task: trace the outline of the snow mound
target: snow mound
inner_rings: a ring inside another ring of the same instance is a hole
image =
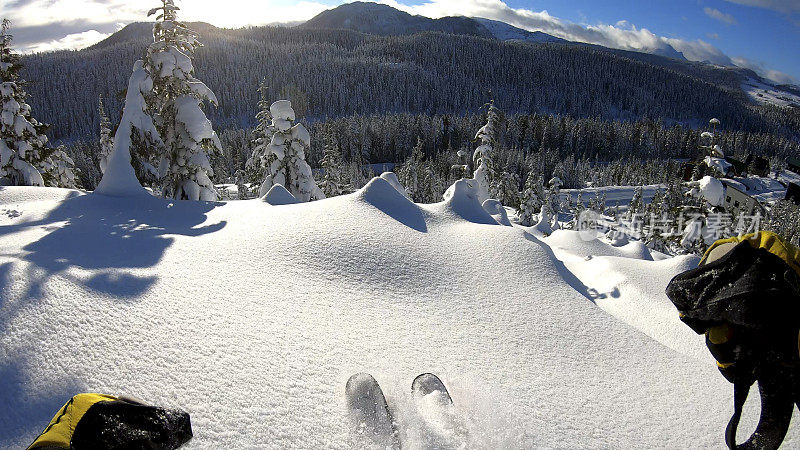
[[[408,194],[406,190],[400,182],[397,176],[394,172],[383,172],[380,177],[388,182],[399,192],[408,198]]]
[[[586,239],[586,233],[569,230],[555,230],[550,236],[546,238],[546,242],[555,250],[564,251],[585,256],[610,256],[652,261],[653,257],[648,248],[640,241],[631,241],[625,240],[624,242],[610,241],[603,239]]]
[[[556,257],[563,262],[566,268],[581,281],[583,294],[604,310],[678,352],[706,361],[713,359],[695,333],[677,319],[677,311],[665,294],[666,285],[677,274],[697,266],[699,258],[692,256],[681,256],[655,262],[648,248],[640,241],[632,241],[620,247],[616,247],[599,239],[585,240],[580,231],[558,230],[544,240],[552,249]]]
[[[395,188],[387,179],[380,177],[375,177],[357,193],[357,199],[374,207],[401,223],[417,231],[424,232],[428,231],[423,211],[415,204]]]
[[[275,184],[262,198],[263,201],[273,206],[293,204],[300,203],[282,184]]]
[[[444,201],[437,204],[431,205],[431,209],[436,212],[449,216],[454,216],[467,221],[478,224],[497,225],[497,221],[485,210],[479,201],[479,190],[477,183],[474,179],[459,179],[444,192]]]
[[[433,443],[471,449],[542,448],[725,448],[722,439],[733,391],[705,351],[703,339],[681,323],[662,291],[669,277],[697,263],[687,257],[655,262],[609,256],[588,257],[576,232],[569,251],[555,249],[520,228],[499,226],[469,194],[469,188],[455,185],[446,202],[416,206],[380,177],[355,194],[281,208],[264,207],[259,201],[173,202],[155,198],[116,198],[43,188],[0,188],[0,210],[22,211],[15,219],[0,214],[0,402],[0,448],[25,448],[73,393],[90,391],[132,395],[162,406],[182,408],[190,413],[195,434],[187,449],[312,448],[365,448],[352,440],[344,387],[350,375],[363,371],[375,376],[395,413],[405,449],[431,448]],[[419,410],[409,388],[414,377],[427,371],[438,374],[454,399],[452,415],[435,415],[429,403]],[[753,431],[758,418],[758,395],[745,405],[741,435]],[[427,220],[426,233],[400,223],[379,209]],[[470,222],[454,216],[466,206],[487,224]],[[791,427],[784,448],[797,448],[800,427]]]
[[[499,224],[506,226],[511,226],[510,220],[509,220],[507,212],[500,201],[495,199],[488,199],[483,202],[482,206],[484,210],[490,214]]]

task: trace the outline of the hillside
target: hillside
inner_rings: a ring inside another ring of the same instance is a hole
[[[199,33],[205,46],[196,52],[196,74],[216,93],[221,105],[208,111],[218,130],[251,126],[256,112],[258,80],[266,77],[272,98],[289,98],[300,114],[312,119],[389,112],[436,114],[475,113],[486,101],[490,89],[498,105],[506,112],[565,114],[576,117],[631,120],[643,117],[693,125],[703,124],[711,117],[718,117],[727,128],[796,134],[796,119],[784,118],[781,111],[755,107],[741,88],[741,75],[736,71],[639,53],[615,51],[583,45],[506,42],[481,37],[427,32],[401,36],[375,36],[352,31],[264,27],[229,30],[208,27]],[[50,134],[56,140],[94,139],[98,127],[96,108],[98,94],[104,96],[111,119],[116,121],[121,111],[120,93],[125,87],[134,61],[143,55],[150,35],[146,25],[132,24],[107,40],[87,49],[24,56],[22,74],[29,82],[30,103],[38,118],[53,125]]]
[[[191,414],[195,437],[186,448],[369,448],[351,429],[345,409],[344,383],[353,372],[373,373],[386,393],[408,448],[492,448],[722,448],[722,434],[732,402],[732,388],[718,372],[701,339],[681,323],[662,291],[671,276],[697,263],[693,256],[653,262],[644,246],[614,247],[602,241],[584,242],[575,232],[563,231],[544,239],[531,229],[498,225],[479,205],[463,185],[445,202],[428,205],[413,204],[380,178],[357,193],[307,204],[273,206],[257,200],[224,203],[176,202],[154,198],[114,198],[61,189],[3,188],[0,242],[0,374],[0,448],[20,448],[28,444],[72,393],[84,390],[131,395],[162,405],[183,408]],[[448,421],[428,423],[409,395],[412,377],[429,370],[440,375],[453,394],[454,410]],[[740,433],[751,433],[757,418],[757,395],[748,404]],[[784,444],[786,449],[798,444],[795,426]]]

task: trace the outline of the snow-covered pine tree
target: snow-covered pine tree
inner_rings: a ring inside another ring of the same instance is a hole
[[[100,121],[100,137],[99,166],[102,174],[105,172],[107,166],[108,158],[113,149],[113,142],[111,134],[111,124],[104,107],[102,95],[100,94],[98,104],[98,113]]]
[[[200,200],[216,200],[218,195],[210,178],[213,174],[209,158],[210,154],[221,151],[221,145],[218,137],[201,107],[202,102],[207,101],[214,105],[218,104],[216,96],[204,83],[194,77],[192,58],[194,50],[201,45],[196,36],[185,24],[177,20],[178,7],[174,6],[174,0],[162,0],[162,6],[150,10],[148,15],[158,14],[153,30],[154,42],[149,46],[143,66],[152,79],[152,89],[148,106],[164,145],[159,166],[159,174],[162,196],[177,199]]]
[[[45,184],[52,187],[61,187],[75,189],[80,187],[75,173],[74,162],[67,154],[63,145],[61,145],[50,152],[39,165]]]
[[[630,221],[634,219],[636,215],[641,215],[645,213],[642,188],[638,185],[634,190],[633,196],[629,204],[628,209],[626,213],[626,219]]]
[[[584,204],[583,195],[582,191],[579,191],[575,203],[572,207],[572,218],[569,224],[569,229],[577,229],[582,212],[588,208]]]
[[[267,149],[271,154],[272,160],[260,189],[260,196],[264,195],[276,184],[282,184],[298,200],[302,202],[324,199],[325,195],[315,182],[310,166],[305,162],[305,154],[310,146],[310,135],[304,126],[300,123],[295,124],[295,114],[288,100],[278,100],[269,107],[272,120],[271,126],[275,129]]]
[[[258,104],[259,111],[256,115],[257,124],[253,131],[254,138],[253,143],[253,152],[246,162],[246,176],[248,181],[254,185],[260,185],[265,178],[267,170],[271,165],[274,155],[266,149],[275,130],[272,126],[272,119],[269,109],[271,104],[268,97],[268,87],[264,79],[259,84],[258,92],[260,96]]]
[[[481,143],[473,153],[473,164],[475,168],[473,178],[477,184],[478,200],[481,203],[490,197],[492,188],[497,181],[498,175],[494,160],[494,150],[498,143],[497,139],[499,130],[500,116],[500,111],[495,107],[493,99],[488,104],[487,123],[477,131],[475,139]]]
[[[8,31],[11,22],[4,18],[0,27],[0,185],[19,185],[38,186],[53,185],[52,180],[45,180],[40,170],[42,164],[55,150],[46,147],[48,139],[44,133],[48,125],[40,123],[31,116],[31,107],[25,102],[26,94],[23,88],[25,82],[19,76],[18,56],[11,49],[12,36]]]
[[[551,228],[554,230],[561,228],[558,220],[561,209],[560,192],[560,186],[563,184],[559,177],[552,177],[548,184],[548,188],[545,193],[545,205],[542,209],[542,217],[549,217],[551,221]],[[546,210],[548,214],[544,214]]]
[[[152,92],[153,80],[145,69],[143,60],[137,60],[134,64],[132,73],[128,83],[123,113],[114,138],[113,151],[107,161],[107,167],[100,182],[96,188],[94,193],[122,196],[150,195],[142,188],[142,181],[150,181],[154,171],[150,161],[156,150],[163,147],[160,135],[153,122],[145,97],[149,97]]]
[[[398,178],[400,182],[405,188],[412,201],[419,203],[424,201],[424,185],[425,177],[423,160],[424,156],[423,151],[423,140],[418,136],[417,142],[410,155],[397,171]]]
[[[520,206],[518,210],[518,217],[521,225],[525,226],[529,226],[533,225],[534,216],[541,211],[544,198],[540,197],[543,187],[537,185],[537,183],[541,183],[541,179],[532,173],[530,173],[526,181],[521,197]]]
[[[497,189],[495,193],[496,195],[503,205],[515,208],[519,208],[521,202],[519,188],[520,180],[518,174],[505,171],[501,173]]]
[[[323,172],[322,179],[320,183],[320,187],[327,198],[341,195],[350,191],[349,186],[347,186],[343,176],[344,165],[342,155],[338,145],[330,127],[326,127],[324,134],[323,157],[321,161]]]

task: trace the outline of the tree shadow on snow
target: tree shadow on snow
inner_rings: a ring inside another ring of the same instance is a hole
[[[74,395],[85,390],[75,380],[66,380],[56,381],[50,386],[57,386],[44,393],[40,392],[35,395],[26,394],[26,382],[20,362],[10,358],[4,358],[0,363],[0,405],[4,405],[0,409],[0,446],[9,445],[5,448],[23,448],[31,443],[38,433],[42,431],[62,406]]]
[[[539,245],[552,261],[564,281],[574,289],[593,303],[598,299],[604,299],[609,297],[618,298],[620,294],[617,288],[608,293],[601,293],[594,289],[587,286],[565,266],[563,262],[557,258],[551,248],[534,236],[526,231],[522,230],[526,239]]]
[[[153,197],[135,198],[121,198],[90,194],[64,200],[43,219],[9,226],[0,226],[0,236],[39,227],[49,232],[42,238],[23,247],[23,252],[18,255],[7,255],[32,263],[25,278],[27,285],[25,293],[17,298],[21,305],[29,300],[42,298],[42,289],[52,276],[60,275],[89,289],[121,299],[135,298],[148,290],[157,281],[157,276],[141,276],[126,270],[153,267],[159,262],[175,238],[170,235],[198,236],[218,231],[225,226],[226,222],[197,227],[206,220],[206,213],[219,204],[210,202],[170,201]],[[8,301],[0,296],[0,329],[4,328],[2,322],[10,317]],[[87,279],[66,272],[75,267],[94,271]],[[0,278],[0,292],[10,292],[8,276]]]

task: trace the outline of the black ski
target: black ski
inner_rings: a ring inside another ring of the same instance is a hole
[[[358,373],[351,376],[346,384],[346,395],[349,409],[356,426],[357,433],[366,436],[375,443],[385,448],[400,449],[399,437],[394,420],[383,393],[376,380],[368,373]]]
[[[453,404],[453,402],[448,391],[443,383],[436,375],[429,373],[424,373],[415,378],[412,384],[412,392],[415,398],[418,397],[423,397],[435,392],[439,392],[439,395],[443,396],[447,403]]]

